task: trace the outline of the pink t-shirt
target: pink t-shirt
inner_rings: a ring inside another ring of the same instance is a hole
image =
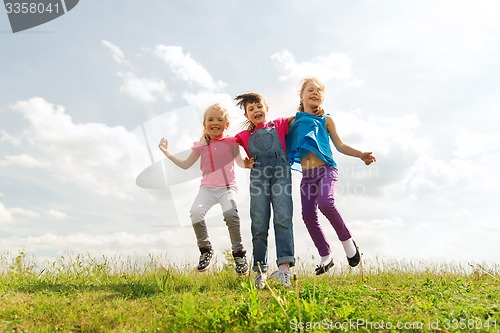
[[[278,118],[273,121],[280,140],[284,153],[286,153],[286,148],[285,137],[288,133],[289,129],[288,118]],[[261,124],[255,128],[253,132],[246,130],[242,131],[235,136],[237,143],[241,145],[244,149],[248,157],[251,157],[248,151],[248,142],[251,134],[261,128],[266,127],[271,127],[269,122]]]
[[[192,149],[200,153],[200,167],[202,174],[201,187],[213,187],[236,186],[236,182],[234,170],[234,158],[239,154],[239,146],[234,137],[222,137],[220,138],[212,139],[209,144],[200,144],[200,142],[194,142]]]

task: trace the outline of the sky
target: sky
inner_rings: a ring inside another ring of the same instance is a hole
[[[499,265],[500,226],[497,217],[500,151],[500,94],[500,22],[497,18],[500,6],[496,0],[467,1],[463,0],[257,1],[249,2],[224,0],[194,1],[129,0],[119,1],[85,0],[61,17],[26,31],[12,33],[6,12],[0,12],[1,71],[0,78],[0,255],[13,256],[22,251],[41,260],[81,254],[138,258],[159,255],[165,262],[180,265],[195,265],[199,255],[188,212],[200,183],[198,163],[190,171],[181,170],[165,159],[157,147],[160,138],[167,137],[175,154],[184,155],[201,135],[203,109],[217,101],[228,109],[231,121],[228,134],[238,133],[244,118],[232,99],[241,92],[261,92],[270,108],[268,119],[292,115],[296,112],[300,79],[314,75],[326,83],[324,110],[335,120],[341,140],[359,150],[373,152],[378,162],[366,167],[362,161],[333,151],[340,170],[335,202],[367,262],[424,262]],[[295,255],[305,266],[320,260],[301,219],[298,189],[301,174],[293,172]],[[251,243],[247,170],[238,169],[239,208],[244,246],[251,251]],[[211,240],[218,255],[230,248],[229,236],[218,207],[214,207],[207,218]],[[340,267],[347,265],[340,242],[324,217],[322,223],[333,249],[333,256]],[[271,263],[276,260],[272,230],[268,257]]]

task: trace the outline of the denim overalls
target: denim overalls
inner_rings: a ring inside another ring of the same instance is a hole
[[[271,212],[271,204],[273,209],[273,220],[277,257],[277,264],[290,263],[290,267],[294,266],[294,245],[292,216],[293,212],[291,192],[291,172],[287,157],[282,148],[277,131],[274,127],[274,123],[270,122],[270,127],[264,127],[258,130],[249,137],[248,148],[250,156],[254,158],[255,163],[250,173],[250,210],[254,265],[252,270],[266,272],[268,268],[267,257],[268,234]],[[260,263],[260,269],[257,264]]]

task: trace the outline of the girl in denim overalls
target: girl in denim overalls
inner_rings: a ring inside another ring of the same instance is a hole
[[[285,136],[288,132],[290,118],[279,118],[269,122],[265,121],[269,109],[261,95],[254,93],[247,93],[236,97],[237,105],[245,111],[245,116],[248,120],[247,129],[239,133],[235,137],[237,141],[245,150],[248,156],[253,160],[254,164],[250,174],[250,209],[253,252],[253,269],[256,273],[254,278],[256,287],[264,288],[267,276],[268,264],[267,258],[268,236],[272,205],[274,230],[276,246],[278,271],[271,274],[269,278],[278,277],[278,282],[287,287],[291,286],[290,278],[292,274],[289,268],[295,265],[292,215],[291,174],[285,147]]]

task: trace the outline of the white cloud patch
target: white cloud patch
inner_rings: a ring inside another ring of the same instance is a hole
[[[113,59],[118,63],[121,64],[128,64],[128,63],[125,58],[125,56],[121,49],[117,46],[108,41],[104,40],[102,40],[101,43],[105,46],[111,51]]]
[[[116,232],[108,234],[92,234],[80,232],[79,233],[63,234],[49,232],[34,236],[14,236],[5,238],[3,244],[6,250],[14,252],[19,249],[19,244],[25,244],[22,250],[28,252],[51,249],[57,249],[59,252],[68,250],[77,253],[95,253],[102,257],[103,253],[111,256],[122,255],[131,255],[135,257],[139,255],[147,256],[156,253],[161,254],[166,252],[171,258],[174,254],[177,258],[176,262],[179,263],[179,259],[185,260],[188,256],[194,256],[190,259],[194,260],[196,255],[198,255],[196,247],[192,243],[186,244],[186,238],[195,241],[192,228],[178,228],[174,230],[163,230],[153,233],[144,233],[138,234],[126,232]]]
[[[362,80],[353,77],[352,71],[351,69],[353,62],[347,55],[335,52],[325,56],[323,55],[314,56],[310,61],[297,62],[293,54],[287,50],[283,50],[272,55],[271,59],[275,61],[283,73],[279,78],[282,81],[297,81],[310,76],[314,76],[325,82],[328,82],[332,80],[347,81],[353,86],[359,86],[363,84]]]
[[[27,163],[39,160],[41,155],[46,162],[37,164],[38,167],[42,167],[55,177],[66,182],[70,182],[103,195],[109,195],[122,198],[127,197],[127,193],[124,189],[130,181],[131,176],[126,167],[128,159],[129,134],[122,126],[112,127],[97,123],[75,124],[62,106],[54,105],[39,97],[35,97],[25,101],[20,101],[14,104],[13,109],[21,113],[29,122],[29,127],[24,130],[23,135],[29,145],[28,149],[33,152],[33,158],[24,157],[21,160]]]
[[[13,217],[11,211],[4,206],[2,202],[0,202],[0,224],[5,224],[14,222],[13,221]]]
[[[18,138],[12,136],[4,130],[2,130],[4,129],[0,130],[0,142],[6,142],[14,146],[18,146],[21,144],[21,140]]]
[[[159,99],[169,102],[173,99],[173,93],[169,91],[164,81],[159,78],[145,78],[137,76],[134,72],[128,72],[118,72],[117,74],[123,81],[120,87],[120,91],[134,98],[146,103],[150,103],[155,102]],[[103,40],[101,43],[110,49],[114,60],[119,64],[125,65],[129,65],[122,50],[117,46],[107,41]]]
[[[417,198],[434,195],[444,198],[450,198],[444,200],[449,200],[452,198],[451,191],[460,184],[464,187],[468,182],[469,171],[472,167],[468,162],[456,159],[449,161],[445,161],[422,154],[414,164],[401,184],[403,184],[406,192]]]
[[[391,117],[364,117],[361,112],[345,113],[336,114],[341,122],[345,122],[346,126],[342,126],[340,130],[348,135],[356,133],[361,133],[363,137],[363,144],[380,153],[389,153],[395,146],[404,151],[410,151],[414,153],[423,153],[429,150],[432,145],[432,139],[421,132],[420,121],[419,117],[415,114],[411,114]],[[349,126],[346,124],[356,124],[356,126]]]
[[[207,70],[202,65],[192,58],[191,53],[184,53],[181,46],[175,46],[157,45],[154,52],[156,56],[164,61],[178,78],[190,84],[196,85],[204,89],[217,91],[225,87],[224,83],[220,81],[215,81]]]
[[[40,161],[32,156],[27,154],[20,154],[18,155],[11,155],[7,156],[2,160],[0,160],[0,166],[18,166],[30,168],[37,168],[42,167],[47,165],[49,163]]]
[[[65,219],[67,216],[67,214],[58,210],[54,209],[50,209],[47,214],[49,217],[57,219]]]
[[[11,211],[12,215],[23,216],[23,217],[36,218],[40,216],[40,214],[32,210],[28,210],[20,208],[13,208],[9,210]]]
[[[149,78],[151,79],[137,77],[135,74],[130,72],[124,73],[119,72],[118,76],[124,80],[120,87],[120,91],[143,102],[150,103],[157,101],[160,98],[167,102],[171,101],[173,97],[173,93],[168,90],[164,81],[157,78]]]

